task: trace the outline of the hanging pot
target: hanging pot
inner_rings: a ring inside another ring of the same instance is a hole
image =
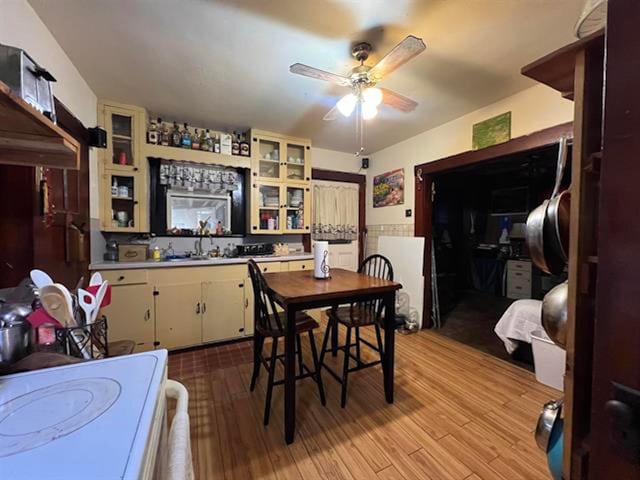
[[[561,137],[559,143],[558,158],[555,185],[550,199],[545,201],[531,212],[527,218],[526,241],[533,263],[544,272],[556,274],[562,272],[566,263],[568,246],[566,243],[568,239],[568,217],[570,196],[568,190],[559,194],[560,183],[563,177],[567,154],[567,137]]]
[[[562,348],[566,348],[566,329],[568,318],[568,311],[567,307],[568,295],[568,282],[566,281],[552,288],[544,297],[542,304],[542,325],[551,340],[557,345]]]

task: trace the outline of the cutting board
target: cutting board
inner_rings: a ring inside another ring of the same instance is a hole
[[[419,237],[380,236],[378,242],[378,253],[386,257],[391,261],[394,271],[394,280],[403,285],[402,291],[406,292],[410,298],[410,304],[411,308],[415,308],[418,314],[418,320],[420,328],[422,327],[424,292],[423,260],[424,250],[424,238]]]

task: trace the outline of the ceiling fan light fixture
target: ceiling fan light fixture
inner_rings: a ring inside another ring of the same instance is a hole
[[[377,106],[370,102],[364,101],[361,106],[362,118],[365,120],[369,120],[375,118],[378,112]]]
[[[375,107],[379,106],[383,99],[383,94],[381,89],[374,87],[370,87],[365,89],[362,93],[363,99],[365,104],[371,104]]]
[[[353,111],[356,105],[357,101],[357,97],[353,93],[349,93],[343,97],[338,101],[336,106],[342,115],[346,117],[349,117]]]

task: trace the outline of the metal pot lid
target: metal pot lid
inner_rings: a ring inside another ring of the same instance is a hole
[[[563,399],[551,400],[544,405],[536,426],[535,435],[535,439],[538,446],[543,452],[547,452],[552,431],[557,420],[560,416],[562,409]]]

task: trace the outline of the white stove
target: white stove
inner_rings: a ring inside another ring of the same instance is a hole
[[[7,376],[0,379],[0,477],[10,479],[136,479],[152,476],[165,409],[164,385],[166,378],[167,351],[151,352]]]

